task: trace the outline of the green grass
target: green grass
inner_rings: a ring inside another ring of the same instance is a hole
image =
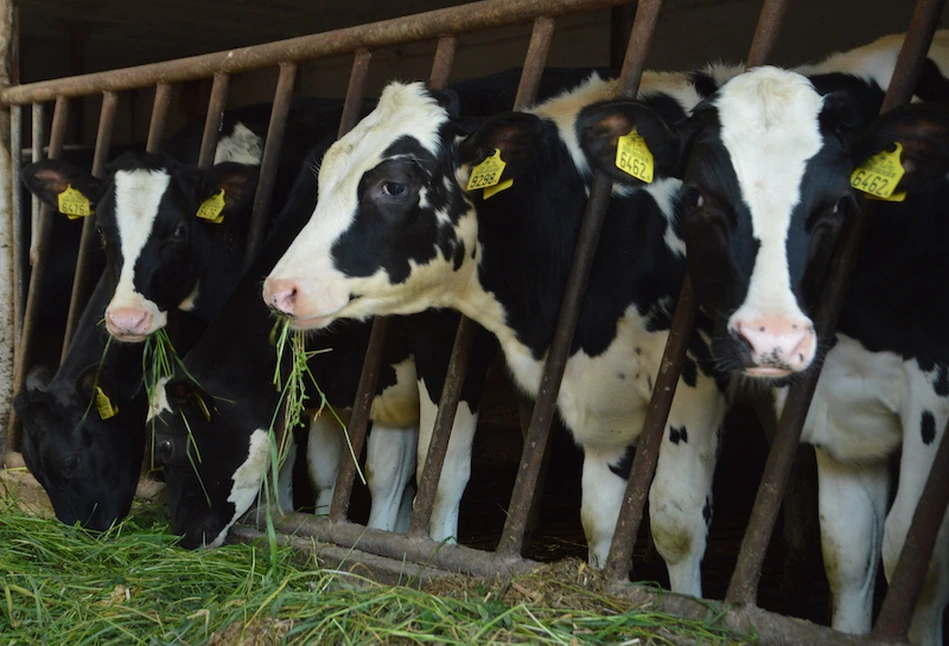
[[[738,644],[743,638],[715,625],[713,617],[706,622],[690,621],[625,606],[626,602],[583,587],[570,573],[553,578],[545,571],[497,583],[456,577],[428,587],[438,595],[406,587],[379,585],[340,570],[320,569],[289,547],[278,547],[272,561],[266,545],[228,545],[212,551],[187,551],[177,548],[165,520],[156,508],[141,509],[101,537],[20,511],[9,495],[0,498],[0,640],[6,646],[17,644],[251,644],[578,644]]]

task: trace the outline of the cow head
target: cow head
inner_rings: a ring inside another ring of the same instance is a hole
[[[376,109],[327,151],[319,171],[319,200],[311,218],[266,279],[262,297],[269,306],[290,318],[295,328],[321,328],[340,318],[360,318],[380,314],[406,314],[451,304],[453,294],[472,277],[477,255],[477,226],[474,207],[464,188],[472,166],[485,159],[493,148],[503,147],[509,167],[517,167],[518,151],[526,144],[520,130],[499,124],[489,135],[482,130],[462,141],[458,136],[470,128],[452,117],[448,96],[430,91],[422,83],[392,83],[384,91]],[[526,120],[538,121],[532,115],[519,115]]]
[[[861,139],[858,132],[866,126],[863,105],[845,90],[821,94],[805,76],[771,67],[759,67],[732,79],[681,124],[666,124],[640,102],[616,101],[586,108],[580,124],[582,146],[593,164],[621,182],[638,183],[614,169],[617,138],[637,127],[652,150],[662,157],[678,157],[683,186],[677,202],[686,233],[689,269],[700,303],[715,321],[714,351],[724,367],[758,378],[780,378],[809,368],[819,345],[811,316],[842,223],[857,205],[849,178],[856,165],[908,134],[906,127],[900,136],[880,126]],[[917,158],[919,145],[904,141],[903,165],[909,169],[898,191],[918,180],[921,171],[946,173]]]
[[[219,546],[225,540],[228,530],[251,506],[257,498],[266,470],[270,464],[271,448],[266,429],[255,429],[250,434],[236,431],[247,427],[246,421],[234,403],[212,398],[206,391],[189,380],[174,380],[160,382],[152,395],[148,416],[154,431],[154,453],[156,464],[162,468],[167,487],[173,532],[181,536],[180,545],[188,549]]]
[[[68,383],[50,382],[49,371],[44,368],[34,368],[27,379],[26,390],[15,397],[14,406],[22,425],[22,451],[27,467],[46,490],[58,519],[67,524],[81,523],[84,527],[98,531],[105,530],[128,513],[138,482],[145,439],[141,421],[142,405],[120,400],[117,379],[108,366],[93,365],[82,371],[75,380]],[[100,414],[97,403],[115,407]]]
[[[231,227],[233,218],[247,211],[253,197],[257,174],[255,167],[230,162],[219,164],[206,171],[181,165],[164,154],[125,153],[110,164],[105,179],[100,179],[64,161],[48,160],[28,165],[22,172],[23,180],[31,192],[58,211],[60,195],[69,188],[79,191],[93,209],[114,284],[114,293],[105,313],[106,328],[117,340],[137,343],[166,324],[168,311],[179,307],[189,310],[200,287],[197,283],[198,272],[212,259],[207,258],[209,237],[219,235],[220,227]],[[220,224],[196,216],[200,207],[212,199],[217,199],[220,209],[209,208],[224,220]]]

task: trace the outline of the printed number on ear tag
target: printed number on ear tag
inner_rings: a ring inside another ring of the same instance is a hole
[[[493,153],[478,165],[473,168],[465,190],[471,191],[481,189],[487,189],[494,187],[500,183],[502,174],[507,164],[501,158],[499,149],[494,149]],[[495,194],[513,184],[513,180],[511,183],[504,187],[495,189],[491,194]],[[485,192],[484,198],[491,197]]]
[[[111,401],[100,386],[96,386],[95,395],[95,404],[98,414],[102,420],[107,420],[115,416],[119,411],[118,407],[113,405]]]
[[[652,183],[654,175],[654,157],[635,127],[627,134],[618,138],[615,162],[616,167],[644,183]]]
[[[894,151],[883,151],[869,158],[854,170],[850,179],[851,186],[855,189],[863,192],[875,198],[886,201],[902,201],[905,197],[905,191],[894,195],[894,191],[906,171],[901,165],[900,156],[903,148],[901,144],[896,142]]]
[[[225,206],[225,199],[224,201],[225,190],[221,189],[219,193],[209,198],[202,202],[197,211],[197,217],[212,222],[210,223],[218,224],[222,223],[224,218],[223,214],[223,210]]]
[[[94,213],[90,205],[90,200],[77,189],[74,188],[68,183],[66,189],[58,194],[57,201],[58,211],[72,220],[82,217],[86,217]]]

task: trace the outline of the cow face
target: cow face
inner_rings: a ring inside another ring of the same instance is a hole
[[[42,368],[33,370],[27,380],[27,388],[14,399],[15,410],[22,423],[22,451],[27,467],[47,491],[58,520],[70,525],[78,522],[88,529],[103,531],[128,513],[139,477],[145,438],[141,423],[142,407],[124,402],[113,416],[103,420],[98,412],[95,400],[97,389],[112,402],[118,402],[116,381],[108,366],[94,365],[82,371],[74,383],[50,385],[48,371]]]
[[[805,76],[764,66],[741,75],[726,83],[708,102],[699,106],[691,118],[673,129],[656,127],[656,116],[635,102],[616,102],[586,110],[585,149],[599,168],[613,167],[617,138],[637,126],[643,127],[647,143],[663,156],[678,154],[684,185],[678,199],[679,216],[684,220],[690,274],[701,304],[716,322],[713,348],[722,366],[758,378],[780,378],[809,368],[819,347],[810,314],[842,223],[855,204],[848,180],[853,167],[847,98],[836,94],[821,96]]]
[[[257,498],[271,455],[267,429],[258,429],[247,435],[233,431],[247,426],[234,404],[220,401],[220,408],[207,392],[188,381],[173,380],[159,383],[149,407],[148,417],[154,429],[154,452],[156,464],[162,467],[167,487],[173,532],[181,536],[180,545],[185,548],[216,547],[223,543],[230,527],[248,510]]]
[[[110,164],[106,179],[100,180],[65,162],[49,160],[32,164],[23,169],[22,176],[30,191],[58,210],[58,196],[70,186],[79,190],[91,203],[114,284],[114,293],[105,313],[106,328],[119,341],[138,342],[166,325],[168,311],[175,308],[190,309],[199,289],[198,276],[209,261],[210,238],[230,224],[227,219],[248,209],[254,192],[257,171],[254,167],[231,163],[220,164],[207,171],[185,166],[162,154],[126,153]],[[224,219],[220,225],[197,217],[199,207],[222,192],[219,215]]]
[[[264,302],[291,318],[296,328],[320,328],[339,318],[360,318],[379,313],[406,313],[419,311],[442,299],[458,278],[464,256],[472,251],[475,235],[474,217],[455,178],[452,158],[454,131],[448,111],[423,84],[395,84],[386,87],[377,108],[326,152],[319,173],[319,200],[310,220],[274,268],[264,285]]]

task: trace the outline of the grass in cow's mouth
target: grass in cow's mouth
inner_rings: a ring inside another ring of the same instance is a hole
[[[269,563],[261,541],[196,551],[179,550],[160,505],[135,506],[133,514],[100,536],[23,512],[13,497],[0,491],[0,632],[3,644],[215,644],[428,644],[467,645],[549,644],[669,646],[675,644],[754,644],[756,639],[727,630],[713,608],[704,621],[682,619],[639,607],[602,589],[603,577],[578,561],[550,565],[518,577],[489,580],[456,576],[415,583],[422,589],[373,583],[347,570],[365,571],[350,562],[333,569],[324,568],[290,546],[279,546],[275,563]]]

